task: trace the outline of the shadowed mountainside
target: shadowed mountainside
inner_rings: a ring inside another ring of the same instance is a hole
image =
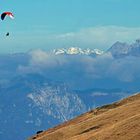
[[[104,139],[113,140],[139,140],[140,138],[140,93],[139,93],[115,103],[99,107],[76,118],[53,128],[35,135],[31,138],[28,140],[81,140],[106,140]]]

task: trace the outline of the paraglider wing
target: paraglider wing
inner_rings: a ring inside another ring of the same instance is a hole
[[[10,12],[5,12],[1,14],[1,19],[4,20],[6,16],[8,16],[13,19],[14,19],[14,15]]]

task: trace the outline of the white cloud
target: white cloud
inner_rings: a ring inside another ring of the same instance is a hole
[[[19,66],[17,70],[21,73],[40,73],[46,76],[55,80],[63,80],[69,83],[69,82],[76,83],[83,81],[90,80],[90,82],[98,80],[102,80],[106,81],[106,79],[110,79],[117,80],[124,82],[130,82],[134,81],[138,78],[140,78],[139,73],[140,69],[140,65],[139,63],[140,59],[139,57],[135,57],[129,56],[124,58],[118,59],[114,59],[111,54],[107,53],[103,55],[97,57],[83,56],[76,56],[70,55],[72,56],[57,55],[53,55],[41,50],[35,50],[30,53],[31,57],[27,66]]]
[[[32,51],[29,53],[31,57],[30,61],[30,65],[35,66],[33,65],[43,67],[45,66],[45,68],[50,68],[51,66],[51,68],[62,65],[62,64],[66,63],[67,60],[62,58],[65,58],[62,56],[52,55],[54,54],[48,53],[45,51],[39,49],[37,50]]]
[[[76,45],[84,47],[105,48],[109,48],[114,42],[119,41],[131,42],[136,39],[139,38],[140,38],[140,27],[130,27],[112,26],[96,26],[98,27],[94,27],[83,29],[81,30],[76,32],[72,32],[61,34],[54,35],[49,37],[49,39],[53,41],[58,43],[58,46],[60,46],[59,44],[63,45],[61,46],[70,45]]]

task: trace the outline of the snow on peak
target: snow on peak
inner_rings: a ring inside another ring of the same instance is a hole
[[[69,48],[65,49],[67,48],[57,49],[53,50],[53,53],[56,55],[64,54],[71,55],[77,55],[75,54],[82,55],[94,55],[92,54],[96,55],[100,55],[103,54],[103,51],[96,49],[88,49],[90,48],[84,49],[76,47],[71,47]]]
[[[62,86],[55,87],[47,85],[46,87],[39,89],[35,92],[31,93],[27,95],[28,98],[33,101],[34,105],[35,106],[39,107],[42,112],[47,115],[57,119],[63,122],[73,118],[73,117],[82,113],[86,111],[87,110],[86,106],[79,96],[76,94],[71,93],[67,90],[65,86],[60,87]]]
[[[76,54],[81,53],[82,55],[83,52],[81,48],[73,47],[71,47],[67,49],[67,54]]]

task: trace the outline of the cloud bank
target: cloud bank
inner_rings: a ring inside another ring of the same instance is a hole
[[[73,55],[53,55],[41,50],[35,50],[30,53],[30,59],[27,66],[20,65],[17,71],[21,74],[32,74],[30,73],[40,74],[44,77],[51,79],[55,81],[62,81],[76,87],[80,86],[80,87],[84,86],[95,87],[93,86],[102,87],[114,86],[116,87],[124,83],[128,85],[140,79],[139,73],[140,69],[140,58],[138,57],[129,56],[117,59],[112,57],[111,53],[106,53],[100,56],[94,57],[83,55],[79,56]]]

